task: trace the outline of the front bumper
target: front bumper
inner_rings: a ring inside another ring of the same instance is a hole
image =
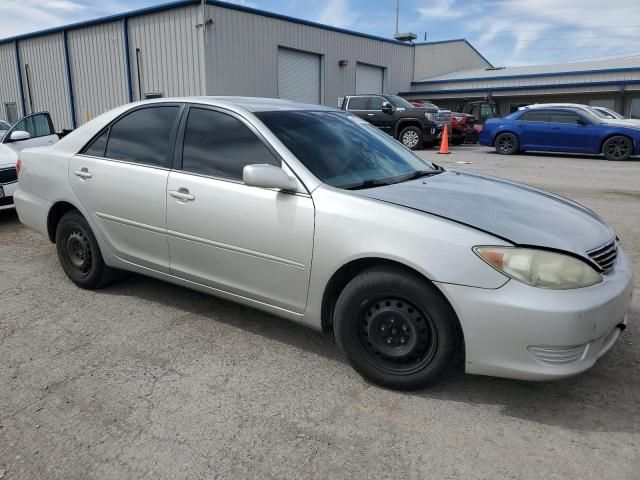
[[[544,380],[561,378],[578,374],[588,369],[613,346],[627,322],[632,290],[631,266],[621,248],[614,270],[606,275],[604,281],[591,287],[569,290],[548,290],[531,287],[512,279],[502,287],[494,290],[447,284],[438,284],[458,315],[464,334],[466,354],[466,371],[470,373],[529,380]]]
[[[433,126],[422,127],[422,138],[424,142],[428,142],[433,143],[438,138],[438,134],[439,132],[437,127]]]

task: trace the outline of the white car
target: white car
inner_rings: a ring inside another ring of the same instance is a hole
[[[50,115],[44,111],[24,117],[12,126],[4,121],[0,121],[0,210],[14,209],[13,195],[17,187],[17,173],[16,169],[18,157],[18,152],[25,148],[53,145],[58,141]]]

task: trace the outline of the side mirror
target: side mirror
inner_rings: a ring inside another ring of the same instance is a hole
[[[282,168],[268,164],[252,164],[244,167],[243,172],[243,181],[245,185],[269,189],[274,188],[282,190],[296,190],[296,181],[288,175]]]
[[[394,110],[392,105],[388,102],[384,102],[382,105],[382,112],[388,114],[393,113]]]
[[[13,131],[9,137],[9,141],[13,142],[16,141],[27,140],[31,138],[31,136],[29,132],[23,131],[15,130],[17,131]]]
[[[589,122],[588,122],[582,118],[578,118],[577,123],[580,125],[584,126],[589,124]]]

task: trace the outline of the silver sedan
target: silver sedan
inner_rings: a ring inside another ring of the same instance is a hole
[[[348,113],[324,107],[271,99],[206,97],[153,100],[123,106],[94,119],[52,146],[21,152],[15,201],[20,220],[55,243],[63,270],[80,288],[102,288],[116,278],[118,270],[129,270],[240,302],[335,335],[339,347],[356,370],[376,384],[399,389],[421,388],[447,374],[460,357],[469,373],[535,380],[561,378],[587,370],[612,347],[626,323],[631,293],[631,268],[614,232],[596,213],[572,201],[535,188],[494,177],[449,171],[423,160],[385,134]]]

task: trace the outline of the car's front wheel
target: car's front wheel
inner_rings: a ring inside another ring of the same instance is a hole
[[[633,153],[633,143],[628,137],[622,136],[613,136],[604,142],[602,152],[607,160],[618,161],[627,160]]]
[[[67,276],[79,287],[87,289],[96,289],[107,285],[115,278],[117,271],[107,266],[104,261],[96,239],[87,222],[80,212],[74,210],[67,213],[60,219],[56,229],[56,247],[60,263]]]
[[[494,144],[496,152],[503,155],[511,155],[517,153],[519,148],[519,142],[517,137],[514,133],[500,133],[496,138]]]
[[[403,145],[413,150],[419,149],[422,145],[422,135],[421,131],[418,127],[410,126],[405,128],[400,132],[399,139]]]
[[[460,342],[455,313],[434,286],[425,280],[400,268],[390,267],[375,267],[362,272],[349,282],[338,298],[334,315],[334,331],[339,347],[354,368],[364,377],[381,386],[405,390],[421,388],[442,378],[452,366]]]

